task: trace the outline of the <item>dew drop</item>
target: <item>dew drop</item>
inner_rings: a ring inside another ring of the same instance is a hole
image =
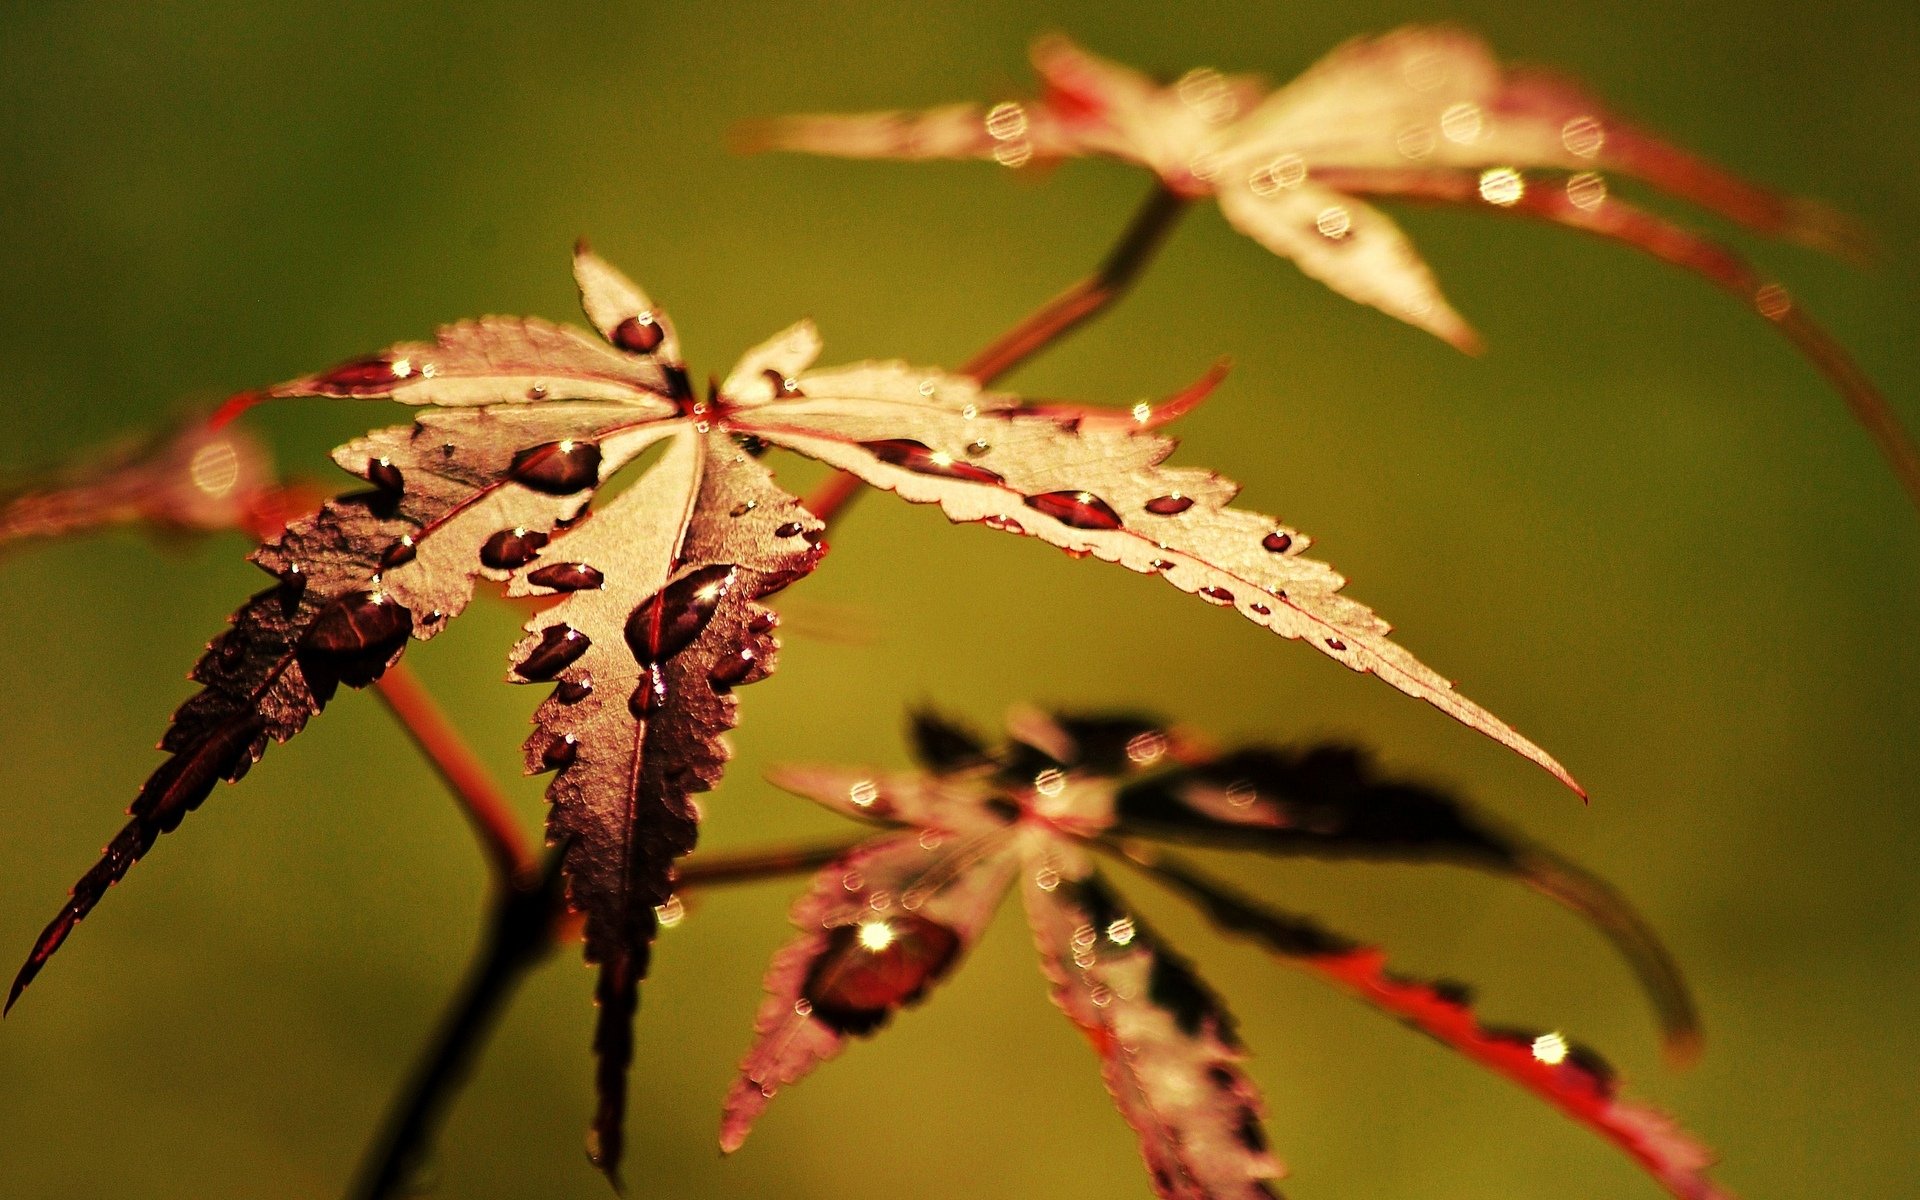
[[[1324,639],[1327,646],[1331,649],[1337,652],[1342,652],[1348,650],[1347,643],[1337,638],[1329,637]]]
[[[368,459],[366,477],[376,488],[390,495],[399,495],[404,489],[404,476],[400,469],[384,456]]]
[[[932,450],[923,443],[910,439],[888,439],[860,443],[863,447],[883,462],[920,474],[986,484],[1004,483],[1003,477],[994,472],[972,464],[955,460],[951,455]]]
[[[1293,546],[1293,540],[1288,533],[1277,530],[1267,534],[1262,540],[1262,547],[1271,553],[1284,554]]]
[[[1604,148],[1606,137],[1604,125],[1592,115],[1580,115],[1567,120],[1561,129],[1561,141],[1568,151],[1582,158],[1594,158]]]
[[[575,761],[578,751],[578,741],[573,735],[569,734],[554,739],[548,743],[542,754],[542,763],[546,770],[563,770]]]
[[[559,682],[553,694],[560,703],[571,706],[579,703],[593,694],[594,687],[591,675],[586,675],[576,681],[567,680]]]
[[[571,563],[557,563],[534,570],[525,577],[534,585],[558,592],[570,592],[599,589],[604,583],[604,574],[588,564],[575,562]]]
[[[793,1005],[793,1011],[796,1015],[804,1018],[810,1016],[813,1011],[812,1003],[804,998],[800,998],[795,1001]]]
[[[279,575],[278,595],[283,616],[291,617],[297,610],[306,592],[310,580],[309,576],[298,563],[290,563]]]
[[[412,376],[412,363],[407,359],[391,360],[381,357],[372,357],[344,363],[321,376],[316,383],[328,394],[351,396],[379,395],[390,391],[395,384]]]
[[[874,780],[864,779],[856,782],[850,786],[848,796],[850,802],[857,807],[864,809],[872,807],[879,797],[878,784]]]
[[[526,680],[541,682],[553,680],[560,672],[587,652],[591,645],[590,639],[564,623],[556,623],[543,630],[540,643],[515,668],[516,673]]]
[[[1754,296],[1754,304],[1757,311],[1766,319],[1776,321],[1781,320],[1791,311],[1792,305],[1791,297],[1786,288],[1776,283],[1769,283],[1757,289]]]
[[[1261,603],[1254,602],[1248,605],[1248,610],[1256,616],[1265,617],[1271,615],[1272,611],[1270,607]]]
[[[543,494],[561,496],[574,494],[597,482],[601,463],[601,451],[596,443],[566,439],[527,448],[514,455],[508,474],[520,484]]]
[[[1319,211],[1315,218],[1314,227],[1320,235],[1330,241],[1340,241],[1346,238],[1352,230],[1352,216],[1350,211],[1345,205],[1330,205]]]
[[[1069,527],[1086,530],[1113,530],[1122,528],[1123,523],[1116,511],[1101,498],[1087,491],[1058,491],[1029,496],[1024,501],[1027,506]]]
[[[1234,603],[1234,595],[1226,588],[1215,586],[1200,588],[1197,594],[1204,599],[1217,605],[1228,605]]]
[[[1145,510],[1153,515],[1164,516],[1178,515],[1191,509],[1195,502],[1193,498],[1177,493],[1172,493],[1154,498],[1147,501],[1144,506]]]
[[[767,369],[762,374],[768,383],[775,398],[791,398],[804,396],[797,380],[786,376],[777,370]]]
[[[714,564],[690,572],[635,608],[625,624],[625,639],[636,660],[644,665],[663,662],[684,649],[700,636],[712,619],[717,607],[736,581],[736,568],[729,564]]]
[[[1155,559],[1150,564],[1151,569],[1156,572],[1162,573],[1173,570],[1177,565],[1175,562],[1165,559]]]
[[[741,648],[721,658],[709,672],[709,681],[716,691],[724,691],[741,684],[748,679],[759,665],[757,656],[751,648]]]
[[[358,687],[378,676],[394,651],[399,650],[413,630],[412,611],[378,591],[352,591],[332,601],[319,612],[300,641],[301,652],[322,657],[340,679]]]
[[[549,393],[547,388],[544,384],[536,383],[529,387],[526,394],[529,401],[540,401],[546,399]]]
[[[664,340],[664,330],[651,312],[642,312],[619,323],[613,331],[611,341],[620,348],[636,354],[650,354],[657,350]]]
[[[388,546],[381,556],[380,565],[383,570],[396,568],[414,560],[417,554],[417,549],[412,535],[404,535]]]
[[[763,635],[771,632],[778,626],[779,620],[777,614],[769,610],[761,610],[756,612],[750,617],[747,628],[749,633],[753,635]]]
[[[511,570],[531,562],[549,541],[548,534],[523,527],[498,531],[486,540],[479,552],[480,561],[487,567],[500,570]]]
[[[755,500],[746,500],[732,507],[728,514],[734,518],[740,518],[755,510],[759,503]]]
[[[991,529],[1016,534],[1025,534],[1024,528],[1017,520],[998,514],[993,514],[983,518],[982,523]]]
[[[686,907],[683,900],[677,894],[669,896],[665,902],[655,908],[656,917],[661,927],[670,929],[678,926],[686,917]]]
[[[1569,177],[1566,183],[1567,198],[1575,207],[1588,212],[1595,210],[1606,200],[1608,189],[1604,176],[1594,172],[1579,172]]]
[[[1043,866],[1036,871],[1034,878],[1035,886],[1044,892],[1052,892],[1058,887],[1061,881],[1061,877],[1057,869],[1050,866]]]
[[[1525,180],[1519,171],[1509,167],[1494,167],[1481,172],[1478,182],[1478,193],[1485,202],[1502,207],[1511,207],[1523,199],[1525,192]]]
[[[805,525],[799,522],[785,522],[774,529],[774,536],[781,538],[786,538],[798,536],[805,531]]]
[[[1453,104],[1443,112],[1440,121],[1442,134],[1448,140],[1461,145],[1470,145],[1478,141],[1483,133],[1485,121],[1484,113],[1479,105],[1469,102]]]
[[[878,1027],[893,1010],[918,998],[934,982],[950,969],[962,948],[959,936],[953,929],[912,912],[837,927],[828,934],[826,947],[812,965],[801,989],[802,998],[812,1005],[812,1017],[843,1033],[866,1033]]]

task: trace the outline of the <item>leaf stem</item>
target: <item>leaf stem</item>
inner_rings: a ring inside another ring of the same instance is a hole
[[[533,879],[541,871],[527,838],[514,817],[511,803],[426,688],[404,662],[395,663],[376,683],[377,693],[448,786],[468,820],[507,892]]]
[[[349,1200],[386,1200],[411,1193],[434,1136],[447,1115],[452,1098],[464,1081],[517,987],[556,947],[566,911],[562,872],[563,850],[556,848],[531,873],[515,875],[499,895],[472,966],[427,1049],[397,1096],[348,1193]],[[680,867],[675,892],[769,879],[816,869],[848,850],[855,842],[843,842],[701,857]]]
[[[1124,295],[1144,271],[1188,207],[1188,199],[1157,182],[1098,268],[1040,307],[971,358],[959,371],[986,386],[1028,360],[1106,309]],[[804,501],[806,509],[828,524],[864,489],[856,478],[838,471]]]

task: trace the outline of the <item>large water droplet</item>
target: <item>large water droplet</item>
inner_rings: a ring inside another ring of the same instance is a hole
[[[383,570],[396,568],[414,560],[417,554],[416,545],[411,535],[404,535],[387,547],[380,559],[380,565]]]
[[[1218,605],[1225,605],[1232,604],[1234,600],[1232,592],[1225,588],[1217,586],[1209,586],[1200,588],[1197,594],[1208,601]]]
[[[1289,534],[1277,530],[1267,534],[1262,540],[1262,547],[1271,553],[1284,554],[1292,547],[1293,540]]]
[[[380,591],[354,591],[338,597],[322,609],[302,637],[299,649],[302,658],[310,667],[354,686],[364,686],[384,671],[388,660],[405,642],[414,627],[411,611]]]
[[[1117,512],[1100,497],[1085,491],[1057,491],[1030,496],[1025,499],[1026,505],[1069,527],[1086,530],[1113,530],[1121,528],[1123,523]]]
[[[531,584],[559,592],[569,592],[599,589],[604,583],[604,574],[586,563],[556,563],[533,571],[525,577]]]
[[[834,927],[828,934],[826,947],[813,963],[801,988],[802,997],[812,1006],[812,1017],[843,1033],[862,1034],[877,1028],[896,1008],[913,1001],[951,968],[961,949],[959,936],[953,929],[911,912]]]
[[[402,471],[385,456],[368,459],[367,468],[367,478],[375,487],[388,494],[398,496],[404,489],[404,477]]]
[[[636,660],[644,665],[664,662],[696,640],[711,620],[717,607],[736,581],[736,568],[730,564],[714,564],[690,572],[635,608],[625,625],[625,638]]]
[[[383,394],[413,375],[412,363],[407,359],[391,360],[384,357],[370,357],[341,364],[317,379],[318,387],[329,394],[359,396]]]
[[[531,562],[549,541],[548,535],[541,531],[521,528],[498,531],[487,539],[479,551],[479,559],[486,567],[502,570],[511,570]]]
[[[1191,509],[1195,502],[1193,498],[1177,493],[1166,495],[1149,499],[1144,506],[1145,510],[1153,515],[1166,516],[1178,515]]]
[[[546,770],[561,770],[569,766],[575,761],[578,751],[578,741],[573,735],[569,734],[554,739],[548,743],[542,754],[542,764]]]
[[[556,623],[543,630],[540,642],[515,669],[522,678],[537,682],[551,681],[563,670],[587,652],[591,645],[590,639],[564,623]]]
[[[746,681],[759,665],[758,657],[752,648],[743,647],[721,658],[709,672],[709,680],[716,691],[728,690]]]
[[[806,527],[802,522],[787,522],[778,526],[774,531],[775,537],[785,538],[797,536],[805,531]]]
[[[527,448],[516,453],[508,472],[514,480],[533,490],[555,496],[571,495],[597,483],[601,459],[600,447],[595,443],[566,439]]]
[[[920,474],[979,483],[998,484],[1005,482],[999,474],[973,464],[956,460],[949,454],[933,450],[917,440],[907,439],[888,439],[860,443],[882,461]]]
[[[620,322],[613,331],[611,339],[616,346],[633,353],[650,354],[657,350],[664,340],[664,330],[651,312],[644,312]]]
[[[558,701],[565,705],[579,704],[594,692],[594,684],[590,675],[584,675],[578,681],[564,680],[557,685],[553,694]]]

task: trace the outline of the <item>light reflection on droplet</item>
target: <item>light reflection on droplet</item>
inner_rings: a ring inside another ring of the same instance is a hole
[[[1599,154],[1605,143],[1605,128],[1598,119],[1590,115],[1581,115],[1570,119],[1562,126],[1561,141],[1568,151],[1582,158],[1593,158]]]
[[[1463,145],[1471,145],[1479,140],[1484,130],[1485,118],[1479,105],[1469,102],[1464,102],[1448,107],[1441,116],[1441,132],[1447,140]]]
[[[1131,417],[1136,423],[1145,424],[1150,420],[1152,413],[1152,406],[1144,401],[1134,403],[1131,409]]]
[[[873,920],[861,923],[857,936],[862,947],[871,952],[882,952],[894,942],[895,936],[892,926],[884,920]]]
[[[1106,931],[1108,939],[1115,944],[1121,946],[1129,945],[1134,938],[1136,933],[1135,925],[1131,919],[1126,917],[1116,919],[1109,924]]]
[[[189,475],[194,487],[210,497],[219,498],[229,495],[239,480],[239,458],[234,446],[224,439],[204,445],[193,454],[189,466]]]
[[[963,420],[970,421],[975,420],[978,415],[978,410],[976,405],[972,403],[968,403],[962,407],[962,414]]]
[[[1168,746],[1168,740],[1165,735],[1157,731],[1149,731],[1137,735],[1130,739],[1125,748],[1125,753],[1128,761],[1136,765],[1146,765],[1156,761],[1164,755]]]
[[[793,1011],[797,1016],[806,1017],[812,1013],[813,1007],[809,1000],[801,998],[795,1001],[793,1005]]]
[[[1050,768],[1040,772],[1035,778],[1034,785],[1036,791],[1042,796],[1051,797],[1059,795],[1064,789],[1066,782],[1066,777],[1060,770]]]
[[[1096,1008],[1104,1008],[1110,1005],[1113,997],[1111,991],[1103,986],[1097,986],[1089,991],[1089,1000]]]
[[[1548,1032],[1534,1039],[1531,1045],[1531,1052],[1536,1060],[1549,1065],[1558,1065],[1566,1060],[1571,1048],[1563,1035],[1557,1032]]]
[[[1013,142],[1002,142],[993,149],[993,157],[1000,165],[1010,168],[1017,168],[1023,166],[1032,159],[1033,153],[1031,143],[1022,140]]]
[[[1766,319],[1776,321],[1785,317],[1792,309],[1792,301],[1789,292],[1781,284],[1769,283],[1756,290],[1754,298],[1755,309]]]
[[[946,835],[941,831],[933,829],[925,829],[919,835],[917,841],[921,848],[928,851],[937,850],[946,840]]]
[[[874,804],[878,797],[878,790],[877,783],[872,780],[863,779],[856,782],[849,788],[849,801],[857,807],[865,808]]]
[[[1028,128],[1028,118],[1021,104],[1009,101],[996,104],[985,116],[985,129],[994,140],[1004,142],[1022,138],[1026,135]]]
[[[924,397],[933,397],[937,389],[937,382],[932,378],[928,378],[922,380],[918,386],[919,393]]]
[[[1226,799],[1228,804],[1235,808],[1243,809],[1251,806],[1257,797],[1257,792],[1253,785],[1245,781],[1236,781],[1226,789]]]
[[[1328,239],[1337,241],[1346,237],[1351,230],[1352,223],[1351,214],[1345,206],[1334,205],[1321,210],[1316,217],[1315,225],[1319,233]]]
[[[1071,935],[1071,945],[1076,952],[1082,952],[1094,946],[1099,936],[1091,925],[1079,925]]]
[[[421,365],[419,370],[420,376],[424,379],[433,379],[437,373],[437,368],[435,364],[428,362]]]
[[[1057,888],[1061,880],[1059,872],[1051,866],[1043,866],[1036,871],[1034,878],[1035,886],[1044,892],[1052,892]]]
[[[1448,73],[1443,58],[1437,51],[1427,50],[1408,56],[1401,65],[1402,78],[1414,91],[1429,92],[1439,89],[1446,81]]]
[[[1567,195],[1570,202],[1581,210],[1590,212],[1598,208],[1606,199],[1608,190],[1604,177],[1594,172],[1580,172],[1569,177],[1566,186]]]
[[[1194,179],[1204,182],[1209,182],[1215,179],[1219,172],[1220,158],[1219,154],[1203,152],[1192,156],[1188,162],[1188,172]]]
[[[850,892],[859,892],[865,885],[864,877],[857,871],[848,871],[843,874],[841,882],[844,889]]]
[[[1256,171],[1249,177],[1249,184],[1259,196],[1270,196],[1280,191],[1297,187],[1304,183],[1308,174],[1306,161],[1299,154],[1287,153],[1278,156]]]
[[[391,372],[396,379],[406,379],[412,375],[414,369],[412,361],[408,358],[403,357],[394,360],[391,366]]]
[[[884,912],[893,907],[894,899],[891,893],[883,890],[876,890],[869,896],[868,907],[875,912]]]
[[[1413,125],[1402,129],[1396,136],[1395,141],[1396,148],[1404,157],[1415,160],[1425,159],[1431,155],[1435,147],[1435,137],[1431,129],[1423,125]]]
[[[1524,197],[1525,183],[1519,171],[1509,167],[1498,167],[1483,171],[1478,180],[1478,191],[1484,201],[1498,206],[1509,207],[1519,202]]]
[[[1232,119],[1237,113],[1237,104],[1231,89],[1222,75],[1217,70],[1202,67],[1192,70],[1178,80],[1175,87],[1182,102],[1209,124],[1220,124]]]
[[[674,928],[684,920],[686,910],[683,902],[677,894],[668,898],[666,902],[656,907],[656,913],[659,924],[664,928]]]

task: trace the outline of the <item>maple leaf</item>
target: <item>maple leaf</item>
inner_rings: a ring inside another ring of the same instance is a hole
[[[37,942],[10,993],[9,1006],[112,884],[223,780],[239,780],[271,743],[294,737],[338,690],[374,682],[414,640],[432,639],[469,604],[482,578],[520,596],[557,597],[511,653],[511,681],[554,685],[525,749],[529,771],[551,771],[549,833],[564,849],[569,901],[585,914],[586,956],[600,967],[595,1158],[612,1177],[618,1169],[633,1014],[674,861],[695,843],[693,796],[718,782],[735,713],[731,689],[764,677],[773,665],[773,616],[758,601],[813,570],[823,552],[822,525],[775,485],[746,447],[775,445],[814,457],[915,502],[938,503],[952,520],[978,522],[1156,575],[1431,703],[1572,781],[1556,762],[1389,640],[1384,621],[1338,592],[1344,581],[1326,565],[1300,557],[1307,539],[1263,516],[1226,507],[1235,486],[1205,471],[1162,467],[1174,444],[1152,430],[1195,405],[1218,376],[1156,408],[1026,407],[965,377],[888,362],[811,370],[822,343],[806,321],[753,348],[704,400],[694,394],[671,321],[638,287],[582,246],[574,259],[583,308],[599,336],[533,319],[489,317],[243,397],[225,415],[260,399],[307,397],[396,401],[426,408],[411,424],[379,430],[336,450],[335,462],[370,486],[294,521],[252,556],[277,582],[244,605],[192,673],[203,690],[178,709],[161,747],[170,754],[140,790],[128,822]],[[596,513],[587,507],[602,484],[655,448],[642,478]]]
[[[1367,200],[1385,197],[1454,204],[1546,220],[1627,244],[1708,280],[1762,315],[1819,368],[1874,439],[1916,502],[1920,502],[1920,453],[1881,394],[1840,346],[1802,311],[1783,287],[1759,274],[1737,251],[1611,195],[1604,171],[1629,175],[1750,229],[1858,258],[1866,257],[1865,238],[1827,207],[1760,188],[1623,120],[1572,83],[1539,70],[1505,68],[1479,39],[1455,28],[1415,26],[1344,43],[1290,84],[1270,92],[1259,79],[1197,68],[1167,86],[1054,35],[1035,42],[1032,58],[1044,88],[1036,100],[854,115],[790,116],[749,124],[739,132],[743,150],[776,149],[865,158],[989,158],[1011,167],[1088,155],[1114,157],[1148,168],[1178,197],[1215,197],[1230,224],[1342,295],[1427,330],[1464,350],[1477,351],[1480,338],[1448,302],[1428,267],[1396,224]]]
[[[827,767],[780,768],[773,781],[840,813],[885,827],[822,868],[791,914],[800,934],[773,957],[751,1046],[723,1106],[721,1147],[736,1150],[773,1095],[925,995],[959,965],[1016,877],[1055,1003],[1092,1042],[1109,1092],[1137,1136],[1156,1194],[1171,1200],[1265,1196],[1281,1169],[1266,1147],[1258,1093],[1239,1065],[1245,1054],[1222,1002],[1122,899],[1094,865],[1095,852],[1126,858],[1194,902],[1220,927],[1259,943],[1530,1090],[1617,1144],[1678,1198],[1727,1200],[1704,1174],[1712,1155],[1661,1113],[1620,1096],[1618,1081],[1597,1055],[1557,1034],[1489,1028],[1474,1018],[1461,985],[1415,980],[1386,971],[1381,953],[1237,893],[1141,841],[1152,837],[1294,855],[1456,862],[1522,878],[1592,919],[1622,948],[1648,987],[1672,1044],[1689,1048],[1698,1040],[1693,1008],[1672,961],[1642,920],[1608,887],[1432,788],[1379,777],[1358,753],[1341,747],[1217,752],[1148,718],[1017,714],[1009,746],[995,751],[951,721],[924,712],[912,724],[921,773],[886,774]]]

